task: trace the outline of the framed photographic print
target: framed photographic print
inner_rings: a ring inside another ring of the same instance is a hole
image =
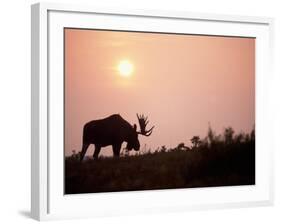
[[[269,102],[271,80],[273,76],[271,69],[272,32],[273,20],[269,18],[248,17],[179,12],[98,9],[89,7],[40,3],[32,6],[32,192],[31,206],[32,217],[39,220],[66,218],[105,216],[211,208],[256,206],[273,204],[272,137],[272,119]]]

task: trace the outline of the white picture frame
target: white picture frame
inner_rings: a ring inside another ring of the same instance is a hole
[[[98,9],[94,7],[58,4],[38,3],[31,6],[32,22],[32,113],[31,186],[31,214],[34,219],[41,220],[122,215],[140,213],[183,211],[191,209],[199,209],[271,205],[273,201],[273,150],[270,132],[273,128],[272,113],[267,105],[270,98],[270,88],[273,76],[272,68],[273,28],[273,18],[206,14],[198,13],[141,10],[109,9]],[[200,34],[207,35],[246,36],[256,37],[256,184],[252,186],[222,187],[131,192],[107,193],[75,195],[63,195],[63,149],[62,145],[63,131],[62,127],[63,121],[62,107],[63,103],[63,46],[63,27],[92,28],[122,30],[151,31]],[[125,204],[134,205],[129,207]]]

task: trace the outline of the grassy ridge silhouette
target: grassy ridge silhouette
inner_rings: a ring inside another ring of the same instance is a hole
[[[177,147],[168,149],[164,146],[154,152],[148,151],[138,155],[130,156],[125,153],[121,158],[111,158],[107,157],[96,160],[87,160],[81,163],[79,161],[79,155],[74,153],[73,155],[65,159],[65,194],[85,193],[108,192],[143,190],[183,188],[221,186],[248,185],[255,184],[255,132],[254,130],[249,134],[240,133],[236,135],[231,127],[225,129],[222,135],[216,135],[213,130],[209,127],[208,136],[201,140],[199,136],[195,136],[191,139],[192,147],[187,147],[184,143],[180,143]]]

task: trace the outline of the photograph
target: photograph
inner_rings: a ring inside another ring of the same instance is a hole
[[[174,33],[122,30],[93,29],[64,27],[64,111],[64,194],[74,194],[158,190],[255,185],[256,170],[255,149],[255,37],[207,35],[188,33]]]

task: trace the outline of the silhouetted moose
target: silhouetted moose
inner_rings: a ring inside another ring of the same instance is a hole
[[[120,153],[121,146],[123,142],[127,142],[126,149],[130,150],[134,149],[135,151],[139,151],[140,145],[138,138],[138,134],[146,136],[150,136],[153,130],[154,126],[148,130],[145,130],[148,123],[148,118],[143,115],[137,115],[140,127],[140,132],[137,131],[137,126],[135,123],[133,126],[128,122],[122,118],[119,114],[115,114],[106,118],[98,120],[94,120],[89,122],[84,125],[83,132],[83,141],[82,150],[80,153],[80,161],[82,161],[88,148],[90,144],[95,144],[95,150],[93,156],[97,160],[101,148],[107,146],[112,145],[114,157],[119,157]]]

